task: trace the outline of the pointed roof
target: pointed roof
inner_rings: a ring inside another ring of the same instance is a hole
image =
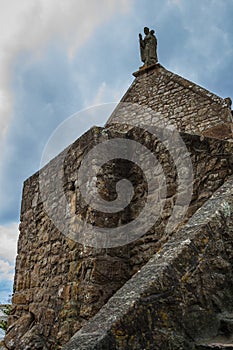
[[[155,112],[168,124],[174,125],[179,131],[183,131],[194,134],[205,135],[220,138],[232,138],[232,133],[231,129],[232,121],[232,116],[230,107],[226,100],[214,94],[192,82],[180,76],[169,71],[159,64],[156,64],[140,70],[134,73],[135,79],[126,93],[120,102],[137,104]],[[106,124],[110,124],[119,121],[119,110],[118,108],[117,119],[115,113],[113,113]],[[153,126],[153,116],[149,122]],[[135,119],[135,114],[131,117]],[[145,118],[142,114],[141,119]]]

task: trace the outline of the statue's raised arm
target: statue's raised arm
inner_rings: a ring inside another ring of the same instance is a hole
[[[142,62],[146,63],[145,62],[145,44],[143,38],[142,40],[142,35],[140,32],[139,36],[140,52],[140,54]]]

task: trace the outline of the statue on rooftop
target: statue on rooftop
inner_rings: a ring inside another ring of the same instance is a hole
[[[141,59],[144,64],[141,68],[149,66],[157,63],[158,62],[157,53],[157,40],[154,34],[154,30],[149,30],[149,28],[145,26],[144,31],[145,36],[143,40],[141,33],[140,32],[139,37],[140,49]]]

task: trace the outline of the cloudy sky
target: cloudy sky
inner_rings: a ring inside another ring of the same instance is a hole
[[[191,80],[223,97],[233,97],[233,0],[54,0],[0,0],[1,7],[0,20],[0,171],[0,302],[5,302],[11,292],[17,241],[21,195],[23,181],[38,170],[43,150],[52,132],[71,115],[90,106],[119,101],[133,80],[132,72],[136,71],[140,65],[138,42],[138,33],[143,31],[144,25],[155,29],[158,40],[158,54],[160,63],[166,68]],[[92,125],[92,121],[87,118],[81,122],[86,130]],[[99,125],[102,125],[107,116],[99,116]],[[84,130],[77,127],[76,137]]]

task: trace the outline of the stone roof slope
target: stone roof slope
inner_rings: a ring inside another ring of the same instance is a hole
[[[226,106],[226,102],[219,96],[213,93],[193,82],[185,78],[180,76],[177,74],[166,69],[160,64],[156,65],[160,68],[162,68],[171,79],[172,80],[189,89],[194,91],[194,92],[199,94],[215,102],[222,104],[224,104],[224,108]],[[143,70],[140,70],[132,74],[136,77],[141,76],[139,75],[143,74]],[[149,69],[147,68],[148,73],[150,71],[150,67]]]
[[[175,126],[179,131],[183,131],[195,134],[204,134],[207,129],[227,123],[232,123],[232,116],[230,107],[226,100],[214,94],[192,82],[177,75],[169,71],[159,64],[157,64],[148,68],[140,70],[133,74],[136,78],[122,99],[120,103],[127,103],[139,105],[155,112],[166,122]],[[107,124],[124,121],[121,108],[118,107],[110,117]],[[139,124],[145,119],[143,114],[141,118],[137,116]],[[128,112],[127,121],[130,121],[130,116]],[[132,119],[135,119],[135,115],[132,115]]]

